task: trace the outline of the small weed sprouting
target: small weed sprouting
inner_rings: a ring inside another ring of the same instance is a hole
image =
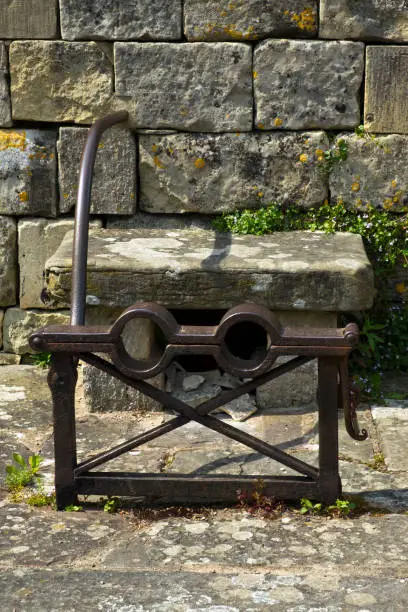
[[[249,495],[241,490],[237,490],[237,496],[240,507],[249,513],[255,515],[270,518],[274,518],[281,516],[286,507],[282,501],[273,497],[265,496],[263,492],[265,487],[265,483],[261,478],[255,482],[255,486],[253,492]]]
[[[83,507],[79,505],[76,505],[73,504],[66,506],[64,509],[65,512],[79,512],[83,510]]]
[[[348,500],[337,499],[333,505],[325,506],[321,503],[316,503],[306,498],[302,498],[300,502],[301,506],[300,511],[301,514],[318,515],[327,515],[332,517],[343,518],[351,516],[356,508],[356,504]]]
[[[10,492],[17,493],[23,488],[34,483],[36,479],[41,476],[38,474],[42,460],[41,456],[35,455],[29,456],[27,462],[19,453],[13,453],[12,456],[14,463],[6,466],[6,477],[5,482]]]
[[[42,368],[46,368],[50,367],[51,361],[51,353],[47,352],[42,352],[40,353],[34,354],[31,356],[32,362],[35,365]]]
[[[353,512],[356,508],[356,504],[348,500],[337,499],[334,505],[328,506],[327,511],[331,516],[342,518],[351,516]]]
[[[110,497],[105,502],[103,508],[104,512],[111,513],[116,513],[120,506],[120,499],[117,497]]]
[[[376,453],[375,455],[374,453],[373,461],[367,463],[367,466],[375,470],[380,471],[386,471],[386,467],[384,454],[382,453]]]
[[[55,492],[48,495],[41,491],[29,495],[25,500],[28,505],[34,507],[42,507],[49,506],[54,509],[56,509],[56,501]]]
[[[323,512],[323,504],[321,503],[314,503],[310,500],[306,498],[301,498],[300,502],[301,506],[300,513],[303,514],[308,514],[315,515],[322,514]]]

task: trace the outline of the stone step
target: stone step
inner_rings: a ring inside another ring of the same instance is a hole
[[[170,308],[211,309],[226,309],[244,302],[256,302],[274,310],[332,312],[362,310],[371,307],[374,292],[372,271],[360,236],[347,233],[308,232],[304,231],[277,233],[262,236],[223,234],[203,229],[163,230],[143,228],[130,230],[92,229],[89,238],[87,303],[103,306],[128,306],[137,301],[158,302]],[[69,303],[72,263],[72,232],[68,232],[57,251],[46,263],[47,290],[54,307],[65,307]]]

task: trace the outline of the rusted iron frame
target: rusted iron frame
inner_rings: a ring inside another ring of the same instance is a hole
[[[123,374],[108,362],[95,355],[85,354],[79,354],[80,359],[102,370],[120,380],[126,384],[141,391],[163,404],[179,412],[187,408],[190,415],[194,412],[194,418],[183,414],[147,432],[141,434],[111,449],[84,461],[76,467],[75,472],[76,476],[119,456],[124,453],[182,426],[191,420],[195,420],[208,427],[208,422],[199,421],[197,417],[204,417],[213,410],[238,397],[255,389],[259,386],[284,374],[308,362],[313,358],[306,357],[298,357],[251,381],[245,383],[238,388],[224,391],[218,396],[203,403],[194,410],[182,401],[159,389],[146,382],[133,379]],[[212,424],[211,428],[229,437],[232,429],[239,438],[233,438],[248,446],[246,438],[254,445],[257,439],[241,431],[229,426],[222,431],[218,427],[218,423],[222,423],[217,419],[210,417]],[[282,459],[295,459],[278,449],[273,449],[276,454],[273,458],[283,463]],[[296,469],[304,468],[307,464],[295,460],[289,467]],[[300,472],[313,478],[317,478],[317,471],[314,469]],[[262,448],[250,446],[264,455]],[[266,443],[269,450],[274,448]]]
[[[115,366],[95,355],[87,354],[79,354],[79,358],[118,379],[177,412],[185,419],[194,421],[210,429],[235,440],[254,450],[287,466],[305,475],[315,479],[318,477],[318,470],[304,462],[257,438],[250,434],[237,429],[225,422],[208,415],[209,411],[225,403],[225,399],[220,403],[211,400],[200,406],[200,410],[196,410],[184,402],[142,380],[133,379],[121,373]],[[224,398],[233,394],[226,390]],[[238,397],[244,393],[240,387]],[[105,459],[99,463],[105,462],[109,459]],[[75,473],[78,474],[78,467]]]
[[[56,332],[49,348],[54,352],[48,381],[53,395],[57,502],[59,508],[73,500],[78,492],[109,493],[145,493],[146,486],[161,497],[165,489],[174,499],[176,490],[185,490],[181,496],[190,499],[201,495],[206,502],[211,494],[233,496],[238,482],[247,483],[253,478],[227,476],[198,478],[185,475],[129,475],[125,473],[87,473],[75,476],[75,469],[89,469],[89,461],[77,466],[76,451],[74,397],[77,358],[72,353],[89,351],[81,357],[90,363],[94,360],[94,365],[175,409],[181,415],[169,423],[169,427],[177,423],[177,427],[192,419],[286,464],[294,459],[268,444],[211,417],[194,410],[188,405],[143,381],[135,372],[134,363],[128,368],[121,363],[120,354],[115,366],[91,354],[91,350],[117,351],[117,342],[105,344],[98,342],[91,349],[90,336],[85,343],[75,336],[74,326],[84,326],[89,214],[93,169],[99,141],[104,131],[113,125],[127,120],[129,113],[122,111],[97,121],[89,133],[81,164],[73,250],[71,328],[69,334]],[[279,344],[286,345],[275,353],[300,355],[319,358],[319,470],[296,459],[298,469],[307,470],[308,477],[264,477],[270,487],[278,487],[279,494],[288,497],[319,494],[325,502],[334,500],[341,488],[338,470],[338,444],[337,415],[338,375],[340,375],[342,401],[346,405],[347,380],[344,373],[344,365],[351,346],[356,340],[358,333],[352,326],[345,330],[343,339],[339,337],[339,330],[330,330],[328,338],[316,333],[315,346],[311,346],[309,329],[297,335],[293,348],[286,332],[280,333],[272,314],[271,332],[279,337]],[[170,345],[170,357],[182,348],[176,344],[184,344],[184,351],[193,351],[204,346],[193,347],[188,328],[180,329],[175,347]],[[348,417],[350,435],[359,433],[355,414],[350,406]],[[211,331],[197,328],[191,333],[200,335],[199,344],[211,336]],[[32,338],[32,346],[38,350],[46,339],[39,333]],[[256,306],[245,305],[251,317],[257,317]],[[211,410],[211,401],[200,407],[203,412]],[[116,447],[103,455],[110,458],[120,447]],[[270,360],[263,364],[266,370],[274,361],[270,354]],[[259,386],[262,375],[249,383]],[[157,437],[156,429],[144,435]],[[242,305],[236,308],[236,314],[242,314]],[[140,436],[129,442],[141,443]],[[244,384],[238,391],[238,396],[243,393]],[[81,328],[86,337],[90,330]],[[234,361],[228,354],[225,362]],[[214,352],[220,347],[209,347]],[[127,377],[126,370],[133,376]]]

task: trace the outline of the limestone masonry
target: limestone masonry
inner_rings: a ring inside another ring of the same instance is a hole
[[[67,254],[70,250],[66,233],[72,230],[80,160],[89,125],[97,118],[120,109],[129,110],[130,120],[125,129],[115,129],[105,134],[99,146],[94,177],[91,213],[94,226],[116,231],[149,228],[159,233],[209,227],[214,214],[246,208],[259,208],[275,202],[309,208],[327,201],[361,209],[368,204],[390,211],[404,211],[408,205],[408,95],[408,6],[402,1],[322,0],[24,0],[1,3],[0,23],[0,362],[7,363],[28,351],[27,337],[38,325],[67,320],[68,271],[49,268],[62,241]],[[109,307],[93,301],[89,316],[96,323],[112,322],[117,309],[133,293],[124,277],[121,292],[109,278],[102,279]],[[331,308],[316,295],[308,307],[293,309],[296,315],[327,317]],[[324,153],[338,146],[340,139],[348,145],[348,158],[327,171]],[[168,271],[164,276],[162,295],[169,297],[178,274]],[[272,302],[286,321],[292,311],[277,298]],[[44,293],[44,268],[58,295]],[[356,135],[355,128],[363,124],[375,137]],[[357,287],[358,273],[349,268],[348,282]],[[111,250],[105,259],[117,262],[121,258]],[[346,249],[346,238],[339,237],[339,248]],[[242,284],[236,300],[249,289]],[[369,302],[361,295],[360,306]],[[277,281],[275,291],[284,290]]]

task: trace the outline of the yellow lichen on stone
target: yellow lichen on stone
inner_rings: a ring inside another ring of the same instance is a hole
[[[157,151],[157,145],[155,144],[153,144],[151,148],[153,153],[156,153]]]
[[[290,20],[295,24],[296,24],[299,29],[309,31],[314,31],[316,24],[315,13],[311,7],[308,7],[299,13],[293,11],[289,11],[285,10],[284,13],[285,16],[290,16]]]
[[[165,168],[164,164],[163,164],[157,155],[155,155],[153,159],[153,160],[155,164],[158,168],[163,169]]]
[[[396,189],[397,187],[397,180],[395,179],[394,178],[391,182],[391,187],[392,185],[393,189]]]
[[[26,146],[26,131],[19,132],[0,130],[0,151],[6,150],[10,148],[15,148],[25,152]]]
[[[404,282],[400,282],[395,285],[395,289],[399,294],[403,294],[404,293],[408,290],[405,285]]]
[[[307,162],[308,158],[308,155],[304,153],[303,153],[299,155],[299,161],[303,163]]]
[[[356,180],[351,186],[352,191],[356,192],[360,190],[360,185]]]
[[[69,193],[63,193],[63,197],[64,199],[68,199],[69,197]]]
[[[264,193],[261,191],[259,191],[257,195],[259,196],[257,197],[263,197]]]
[[[202,158],[197,158],[194,163],[194,164],[197,169],[201,169],[205,167],[205,160]]]
[[[28,201],[29,197],[28,193],[25,191],[23,191],[18,194],[19,196],[19,200],[22,202],[24,202]]]
[[[258,122],[257,127],[262,130],[266,128],[265,127],[263,123],[259,123]]]
[[[253,72],[253,76],[254,80],[257,79],[258,75],[258,72],[254,70]]]
[[[274,124],[276,127],[280,127],[283,123],[282,119],[278,117],[277,116],[274,120]]]

